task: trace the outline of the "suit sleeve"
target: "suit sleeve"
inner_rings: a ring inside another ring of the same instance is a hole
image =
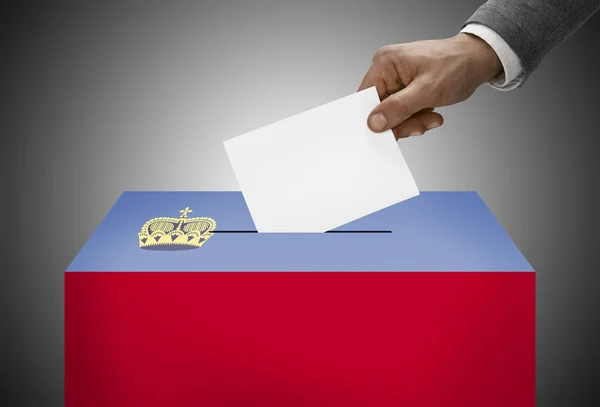
[[[478,9],[464,24],[463,28],[469,24],[480,24],[488,27],[500,35],[520,59],[523,69],[523,77],[519,86],[523,85],[529,77],[538,67],[546,55],[565,40],[578,29],[593,15],[600,9],[600,0],[489,0]]]

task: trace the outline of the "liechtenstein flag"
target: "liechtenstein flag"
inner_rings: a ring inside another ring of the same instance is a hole
[[[174,406],[360,406],[529,407],[535,405],[535,272],[475,192],[427,192],[326,233],[257,233],[241,192],[124,192],[65,272],[65,403],[67,407]]]

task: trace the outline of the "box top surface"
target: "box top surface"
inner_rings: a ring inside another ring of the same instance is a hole
[[[511,271],[532,272],[532,268],[476,192],[422,192],[419,196],[389,207],[345,225],[329,233],[257,233],[241,192],[221,191],[217,192],[124,192],[70,265],[67,271],[328,271]],[[201,247],[188,250],[146,250],[139,247],[138,233],[146,222],[155,217],[179,218],[181,210],[188,207],[193,210],[189,217],[210,217],[216,221],[216,232]]]

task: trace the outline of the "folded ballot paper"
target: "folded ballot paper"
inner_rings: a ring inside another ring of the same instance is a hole
[[[240,188],[258,232],[325,232],[418,195],[419,191],[391,130],[381,133],[374,133],[367,127],[367,117],[380,101],[376,89],[373,87],[228,140],[224,144]]]

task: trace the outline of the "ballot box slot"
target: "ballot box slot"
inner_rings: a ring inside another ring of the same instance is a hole
[[[393,232],[390,230],[335,230],[331,231],[323,232],[325,233],[348,234],[368,234],[389,233]],[[255,230],[214,230],[212,233],[234,234],[249,233],[259,233]]]
[[[392,233],[392,231],[390,230],[349,230],[345,231],[328,231],[324,233],[336,233],[340,234],[351,233]]]

